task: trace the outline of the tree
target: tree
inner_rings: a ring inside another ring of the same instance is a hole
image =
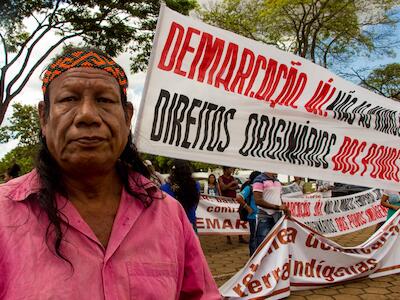
[[[29,105],[23,105],[19,103],[15,103],[13,106],[13,114],[9,120],[10,124],[6,126],[0,127],[0,143],[6,143],[14,139],[19,139],[19,146],[30,146],[35,145],[39,143],[39,134],[40,126],[37,107]]]
[[[10,125],[4,126],[0,128],[0,143],[5,143],[15,139],[19,139],[17,147],[12,150],[3,157],[0,161],[0,174],[4,173],[13,163],[17,163],[20,165],[22,174],[30,171],[34,167],[34,163],[39,143],[39,138],[40,126],[37,107],[33,106],[16,103],[13,106],[13,114],[10,119]]]
[[[34,167],[34,163],[36,158],[36,154],[38,149],[37,146],[31,147],[33,146],[18,146],[12,150],[5,155],[0,161],[0,175],[5,173],[9,167],[16,163],[20,166],[21,170],[20,175],[26,174],[31,171]]]
[[[393,63],[378,68],[369,73],[368,77],[363,77],[359,72],[355,71],[354,72],[361,81],[361,85],[385,97],[400,101],[400,63]]]
[[[349,60],[354,54],[362,52],[381,54],[393,54],[391,46],[400,42],[393,39],[390,29],[399,21],[393,7],[399,4],[399,0],[345,0],[341,1],[333,0],[223,0],[206,9],[200,10],[200,14],[204,21],[235,32],[258,41],[273,45],[283,50],[292,52],[326,68],[331,66],[333,58],[343,61]]]
[[[0,125],[2,124],[6,111],[10,103],[21,91],[27,83],[32,74],[38,67],[58,46],[75,37],[81,38],[83,44],[99,48],[114,56],[124,51],[129,51],[132,55],[132,71],[143,70],[146,66],[150,51],[160,4],[160,0],[151,0],[147,1],[137,0],[131,1],[73,0],[6,0],[0,2],[0,10],[2,15],[0,19],[0,48],[4,56],[0,60]],[[196,0],[166,0],[166,4],[173,9],[186,14],[197,5]],[[38,45],[54,32],[59,39],[53,44],[38,50]],[[22,65],[17,74],[10,75],[9,69],[18,64]],[[36,24],[33,28],[25,28],[24,23],[28,19]],[[32,54],[33,50],[41,52],[39,56],[35,61]]]

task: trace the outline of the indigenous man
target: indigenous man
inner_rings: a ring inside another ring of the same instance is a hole
[[[0,299],[221,299],[210,273],[198,240],[182,208],[177,201],[161,192],[148,178],[149,174],[139,157],[131,138],[130,125],[133,112],[132,104],[127,101],[127,78],[122,68],[107,55],[96,50],[86,49],[69,49],[48,66],[43,79],[44,101],[39,104],[41,128],[41,146],[36,169],[29,174],[10,181],[0,187]]]

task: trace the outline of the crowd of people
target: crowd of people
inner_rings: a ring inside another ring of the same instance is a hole
[[[47,66],[43,79],[43,101],[39,103],[40,126],[40,147],[35,169],[19,178],[20,167],[14,164],[4,176],[6,183],[0,186],[0,271],[0,294],[2,299],[37,299],[52,298],[85,299],[123,299],[139,297],[145,299],[221,299],[218,290],[209,269],[196,234],[196,212],[201,192],[200,185],[193,177],[189,161],[174,160],[169,176],[165,180],[149,160],[142,161],[132,141],[130,126],[134,108],[127,98],[128,81],[123,69],[107,54],[95,49],[81,48],[67,48]],[[239,182],[232,176],[234,168],[225,166],[220,177],[210,174],[203,193],[233,198],[247,210],[250,229],[249,252],[251,256],[283,214],[290,216],[290,210],[282,201],[282,185],[275,173],[253,171],[239,191]],[[399,192],[385,191],[381,203],[389,209],[388,217],[400,208]],[[306,184],[300,177],[296,181],[304,189]],[[239,242],[246,242],[243,237],[239,236]]]
[[[204,186],[203,192],[207,195],[228,197],[235,199],[239,203],[243,205],[248,212],[247,220],[250,228],[250,234],[249,241],[246,241],[242,235],[239,235],[239,243],[249,243],[249,252],[250,256],[254,253],[257,248],[263,241],[266,236],[283,214],[290,215],[290,212],[286,205],[282,203],[282,184],[277,178],[277,174],[266,172],[253,171],[246,182],[242,185],[238,194],[239,182],[233,175],[235,168],[226,166],[222,166],[223,174],[217,178],[213,173],[209,174],[207,182]],[[178,200],[185,209],[187,216],[196,232],[196,209],[199,201],[200,191],[200,184],[194,180],[190,166],[187,161],[175,160],[165,184],[159,185],[162,190]],[[145,164],[152,167],[149,171],[154,173],[156,171],[150,162]],[[228,234],[227,239],[227,243],[232,244],[232,239]],[[150,177],[158,185],[159,179]]]

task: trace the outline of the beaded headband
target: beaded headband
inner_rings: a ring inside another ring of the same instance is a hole
[[[63,56],[58,59],[53,63],[49,65],[44,74],[42,88],[44,94],[49,85],[52,81],[63,73],[73,68],[95,68],[103,70],[107,72],[115,78],[122,89],[123,92],[126,96],[128,83],[126,75],[124,71],[115,61],[110,58],[92,51],[78,50]]]

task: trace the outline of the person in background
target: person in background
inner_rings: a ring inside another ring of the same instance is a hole
[[[228,197],[235,199],[236,199],[236,190],[237,190],[239,186],[237,181],[232,175],[235,170],[235,168],[231,167],[223,166],[223,175],[221,175],[218,179],[219,188],[221,192],[221,196]],[[242,235],[239,235],[239,242],[242,243],[247,243],[247,242],[243,237]],[[231,236],[227,236],[227,242],[228,244],[232,244]]]
[[[290,216],[290,211],[286,205],[282,203],[281,195],[282,191],[282,185],[277,178],[277,173],[265,172],[255,178],[252,185],[253,189],[254,197],[258,210],[256,232],[256,247],[258,247],[263,241],[267,235],[277,222],[282,215],[282,212],[289,216]]]
[[[381,205],[387,208],[388,208],[387,220],[388,220],[395,214],[398,209],[400,209],[400,194],[398,191],[384,190],[381,199]]]
[[[161,185],[161,190],[167,193],[171,196],[178,200],[184,208],[188,218],[195,232],[197,232],[196,219],[196,210],[199,202],[200,194],[200,185],[192,176],[192,170],[190,166],[189,162],[182,160],[175,159],[173,163],[170,174],[165,184]]]
[[[217,196],[221,195],[221,193],[219,185],[214,174],[210,174],[208,177],[208,181],[207,182],[204,186],[204,193],[213,196]]]
[[[249,250],[250,256],[252,256],[257,247],[256,234],[256,219],[258,211],[257,206],[255,202],[252,188],[252,184],[255,178],[262,173],[258,171],[253,171],[250,175],[248,180],[243,184],[241,188],[241,192],[237,194],[236,201],[243,205],[248,212],[248,221],[250,229]]]
[[[42,88],[44,99],[38,104],[40,125],[39,149],[36,167],[32,172],[0,185],[0,299],[202,299],[222,299],[210,272],[198,239],[181,205],[171,197],[163,193],[148,179],[150,175],[140,158],[132,139],[130,127],[134,110],[127,98],[128,79],[123,69],[107,54],[96,49],[68,47],[47,66],[44,73]]]
[[[19,177],[20,170],[20,166],[16,163],[9,167],[4,175],[4,179],[6,183],[7,182],[15,178]]]
[[[150,160],[147,160],[143,161],[143,162],[145,166],[146,166],[150,173],[150,180],[158,187],[159,187],[166,182],[165,181],[163,177],[160,173],[155,170],[155,168]]]
[[[294,179],[292,183],[296,183],[299,187],[304,194],[303,188],[305,183],[305,181],[303,177],[302,177],[294,176]]]

